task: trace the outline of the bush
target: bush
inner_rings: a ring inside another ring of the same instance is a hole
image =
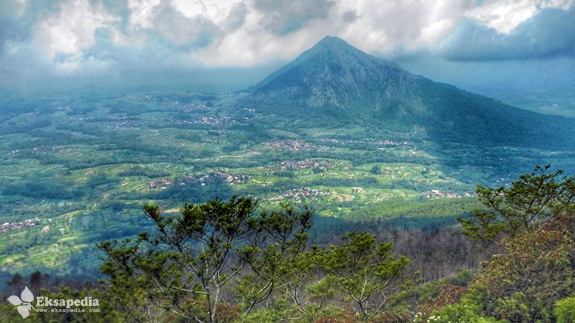
[[[554,308],[554,314],[556,317],[558,323],[566,323],[575,322],[575,297],[569,297],[560,300],[555,303]]]

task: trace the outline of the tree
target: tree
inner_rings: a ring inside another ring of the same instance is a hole
[[[101,270],[110,276],[110,291],[132,315],[134,319],[161,320],[171,315],[198,322],[223,320],[222,315],[233,315],[234,309],[229,300],[233,297],[227,287],[250,270],[260,279],[254,283],[264,284],[249,301],[245,309],[249,311],[255,305],[270,296],[276,283],[285,272],[279,269],[291,258],[304,249],[312,219],[312,211],[305,209],[300,213],[284,204],[279,212],[257,212],[257,202],[249,197],[232,197],[227,203],[218,199],[199,205],[185,204],[181,210],[181,216],[175,217],[165,216],[158,206],[148,205],[144,207],[146,215],[154,221],[158,232],[154,235],[144,232],[135,240],[126,239],[121,242],[111,241],[101,243],[97,246],[107,255]]]
[[[475,239],[491,242],[500,242],[503,237],[513,237],[525,232],[533,231],[533,224],[550,221],[573,211],[575,194],[575,177],[563,177],[563,171],[559,170],[554,173],[549,173],[550,165],[543,167],[537,166],[531,174],[521,175],[519,180],[513,182],[510,188],[500,187],[495,189],[482,186],[478,186],[476,191],[481,201],[488,210],[475,210],[470,218],[465,219],[460,217],[458,220],[464,228],[464,234]]]
[[[302,264],[302,257],[305,257],[304,251],[307,245],[308,231],[312,226],[311,212],[307,209],[302,213],[297,213],[291,205],[283,204],[280,212],[275,211],[271,212],[264,211],[260,212],[258,220],[253,222],[253,226],[258,234],[254,234],[251,238],[249,246],[239,249],[243,260],[249,265],[251,272],[244,275],[237,280],[237,284],[241,297],[243,311],[246,315],[256,305],[270,296],[272,292],[277,286],[281,286],[288,294],[292,285],[300,286],[300,282],[306,280],[300,276],[309,274],[310,267],[300,268],[296,265]]]
[[[507,319],[513,322],[551,322],[554,302],[571,295],[575,287],[575,240],[573,220],[560,219],[562,220],[533,225],[533,232],[525,232],[512,238],[505,238],[502,243],[505,253],[494,256],[474,278],[473,288],[476,295],[483,305],[484,313],[499,319]]]
[[[326,251],[325,268],[335,282],[337,289],[351,299],[355,311],[361,314],[365,322],[371,316],[380,312],[389,300],[389,293],[393,288],[398,279],[402,277],[402,273],[409,263],[409,259],[402,257],[395,259],[392,254],[393,243],[377,242],[373,234],[351,232],[343,236],[344,246],[332,246]]]
[[[381,166],[376,164],[377,165],[373,165],[370,171],[372,173],[378,175],[382,174]]]
[[[496,243],[502,247],[502,253],[493,256],[474,277],[470,295],[477,303],[482,315],[514,322],[553,322],[553,307],[555,302],[571,295],[575,287],[575,218],[574,214],[575,178],[565,177],[562,171],[548,174],[549,166],[542,168],[538,166],[533,173],[523,175],[508,188],[492,189],[478,186],[478,194],[489,211],[476,211],[470,219],[460,220],[464,228],[464,234],[476,239]]]

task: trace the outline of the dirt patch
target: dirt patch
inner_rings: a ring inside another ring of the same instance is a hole
[[[333,194],[337,199],[338,197],[339,202],[352,202],[355,197],[356,196],[345,194],[339,194],[335,193]]]

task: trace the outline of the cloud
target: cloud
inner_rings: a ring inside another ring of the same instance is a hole
[[[349,11],[345,11],[341,16],[344,22],[350,23],[353,22],[359,18],[356,11],[354,10],[347,10]]]
[[[167,41],[173,45],[192,48],[203,47],[211,43],[214,36],[219,32],[219,28],[209,19],[199,12],[187,12],[191,15],[187,15],[175,7],[172,2],[162,2],[148,9],[144,16],[146,20],[144,23],[138,22],[134,24],[140,28],[145,29],[148,36],[153,35],[159,35],[159,40],[153,37],[149,40],[156,41]]]
[[[561,9],[551,8],[542,9],[533,17],[524,21],[507,34],[498,32],[496,29],[481,25],[473,21],[467,21],[438,48],[441,55],[452,60],[505,60],[550,58],[563,56],[575,58],[575,7],[566,11]]]
[[[421,54],[432,55],[459,61],[522,59],[562,56],[573,56],[573,37],[575,29],[574,0],[485,0],[481,1],[451,0],[424,1],[412,0],[296,0],[292,1],[256,0],[52,0],[48,1],[0,0],[0,86],[19,80],[19,84],[53,78],[130,78],[137,74],[148,75],[162,71],[182,72],[213,68],[273,66],[289,61],[327,35],[338,36],[362,50],[389,59],[398,59]]]
[[[30,38],[31,34],[28,28],[18,21],[10,17],[0,17],[0,55],[2,55],[13,46],[26,40]]]
[[[500,33],[508,34],[514,30],[519,25],[534,16],[539,10],[547,8],[558,8],[566,10],[573,6],[575,0],[488,0],[482,1],[482,5],[478,6],[466,11],[464,15],[483,25],[493,29]]]
[[[225,21],[222,25],[222,29],[226,32],[232,32],[242,27],[246,23],[246,19],[248,14],[248,7],[243,1],[234,6],[227,15]]]
[[[284,1],[262,0],[254,0],[254,8],[262,13],[262,18],[261,22],[265,28],[278,35],[284,35],[293,32],[302,28],[310,21],[316,19],[323,19],[327,18],[330,8],[334,6],[336,2],[329,0],[302,0]]]
[[[327,35],[341,37],[351,44],[367,52],[389,57],[419,50],[423,47],[431,46],[439,40],[443,39],[458,23],[463,17],[462,13],[469,8],[468,2],[459,0],[446,0],[433,2],[405,1],[383,1],[370,0],[348,1],[344,0],[311,2],[276,2],[260,0],[242,2],[248,8],[241,27],[218,35],[217,39],[208,47],[191,54],[193,60],[202,62],[207,65],[234,65],[249,66],[280,59],[285,61],[293,58]]]
[[[332,11],[336,13],[321,27],[325,30],[330,30],[329,34],[339,36],[355,46],[365,51],[389,58],[432,47],[439,40],[443,39],[464,18],[463,13],[471,7],[470,1],[452,0],[445,0],[429,2],[421,1],[390,1],[361,0],[357,1],[338,1]]]
[[[77,57],[81,55],[82,51],[92,47],[95,42],[95,33],[98,28],[112,28],[119,18],[109,13],[103,5],[92,6],[88,0],[71,0],[60,3],[57,10],[46,19],[37,24],[35,32],[35,42],[46,52],[49,57],[54,57],[59,54],[69,54]]]

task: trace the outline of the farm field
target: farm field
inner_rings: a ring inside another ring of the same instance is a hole
[[[86,93],[26,101],[7,99],[1,102],[0,167],[0,223],[4,224],[0,236],[0,269],[12,272],[52,271],[74,274],[96,270],[99,262],[94,242],[131,236],[149,228],[150,223],[143,214],[142,206],[147,203],[158,204],[164,210],[176,211],[185,203],[199,203],[216,198],[227,199],[234,195],[256,196],[263,208],[283,203],[311,206],[318,217],[331,217],[353,221],[382,218],[440,218],[445,225],[455,225],[455,218],[478,206],[474,192],[476,185],[506,185],[519,174],[532,169],[541,153],[535,150],[504,147],[472,147],[446,141],[443,146],[427,141],[419,130],[403,133],[357,127],[331,128],[294,128],[276,127],[254,109],[238,108],[233,104],[244,94],[194,94],[138,93],[107,97]],[[422,228],[434,221],[422,220],[404,222],[410,228]],[[554,157],[559,163],[570,158],[572,154],[558,151]],[[25,227],[18,226],[23,220],[31,223]]]

